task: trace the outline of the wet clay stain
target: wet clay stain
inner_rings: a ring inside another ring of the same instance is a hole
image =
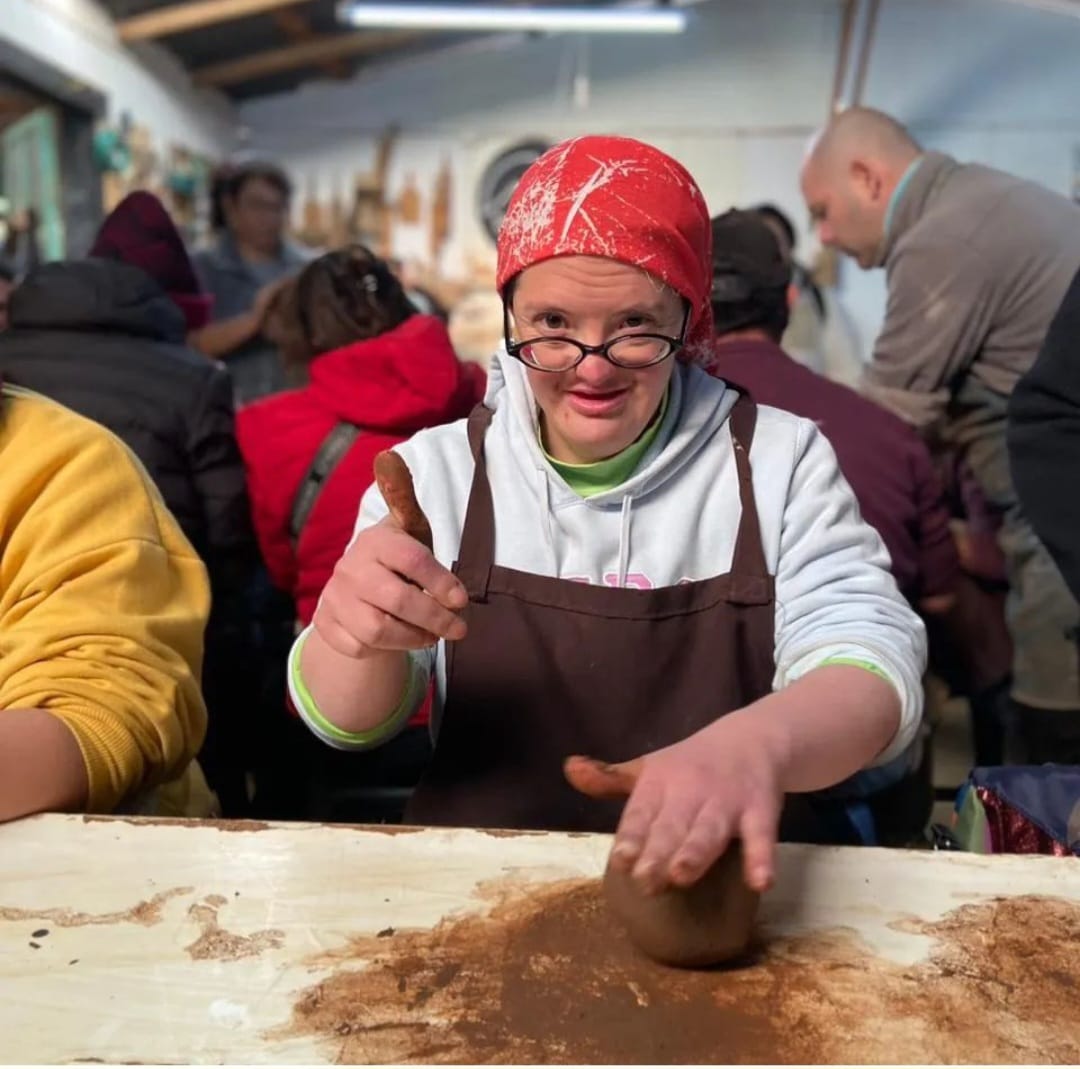
[[[209,895],[202,902],[192,905],[189,910],[189,916],[201,925],[202,930],[198,939],[184,949],[193,960],[233,961],[256,956],[269,949],[278,949],[284,944],[285,932],[275,929],[262,930],[245,936],[226,931],[219,926],[218,911],[229,901],[221,895]]]
[[[607,916],[596,881],[568,881],[504,901],[489,914],[450,918],[431,930],[397,930],[392,939],[365,936],[308,963],[334,971],[297,1000],[291,1022],[267,1038],[314,1036],[327,1041],[326,1055],[342,1063],[439,1062],[593,1063],[1070,1062],[1080,1061],[1080,957],[1080,904],[1036,895],[1004,898],[958,908],[937,922],[905,921],[903,929],[935,940],[926,960],[907,966],[878,957],[848,929],[777,938],[739,969],[691,972],[668,969],[638,956]]]
[[[194,893],[194,887],[178,887],[156,894],[150,899],[141,901],[127,910],[101,914],[92,914],[79,912],[66,908],[26,909],[0,906],[0,920],[16,921],[33,920],[49,920],[62,929],[87,926],[130,923],[148,927],[156,925],[163,920],[162,907],[170,899]]]

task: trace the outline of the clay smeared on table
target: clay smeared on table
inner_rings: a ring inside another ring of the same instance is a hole
[[[743,875],[741,848],[737,843],[727,850],[697,883],[686,889],[670,887],[656,894],[647,895],[630,875],[608,864],[603,880],[604,896],[609,910],[620,923],[633,944],[652,959],[665,964],[687,968],[712,966],[732,961],[745,954],[750,944],[760,896],[746,885]]]

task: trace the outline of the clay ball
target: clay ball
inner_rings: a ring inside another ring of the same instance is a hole
[[[646,895],[629,874],[612,868],[610,860],[603,879],[603,888],[608,908],[625,929],[631,940],[641,951],[658,962],[679,967],[704,967],[728,961],[744,953],[749,945],[760,896],[746,885],[743,877],[741,847],[736,843],[723,854],[697,883],[686,889],[669,888],[655,895]]]

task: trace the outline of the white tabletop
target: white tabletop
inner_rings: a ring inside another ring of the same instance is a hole
[[[781,847],[779,881],[762,908],[761,949],[750,965],[715,972],[683,972],[658,967],[634,954],[603,911],[596,884],[610,843],[606,837],[293,825],[207,824],[47,815],[0,827],[0,1060],[7,1062],[702,1062],[746,1061],[941,1062],[1080,1062],[1080,862],[1063,859],[799,847]]]

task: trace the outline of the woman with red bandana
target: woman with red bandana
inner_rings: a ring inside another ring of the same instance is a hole
[[[822,841],[847,837],[819,792],[863,768],[888,762],[912,741],[921,716],[923,629],[895,588],[880,539],[862,520],[829,446],[813,424],[754,402],[696,366],[712,356],[710,218],[698,186],[678,163],[650,146],[625,138],[585,137],[558,145],[533,165],[515,192],[499,236],[497,284],[505,305],[506,346],[493,360],[485,402],[465,421],[421,433],[398,448],[412,473],[418,501],[432,528],[433,553],[410,535],[396,494],[392,511],[375,487],[362,502],[356,534],[291,656],[292,696],[313,731],[333,746],[377,746],[401,727],[436,677],[435,756],[405,815],[411,823],[617,832],[612,860],[650,889],[694,883],[733,838],[742,839],[746,880],[755,889],[769,886],[777,837]]]

